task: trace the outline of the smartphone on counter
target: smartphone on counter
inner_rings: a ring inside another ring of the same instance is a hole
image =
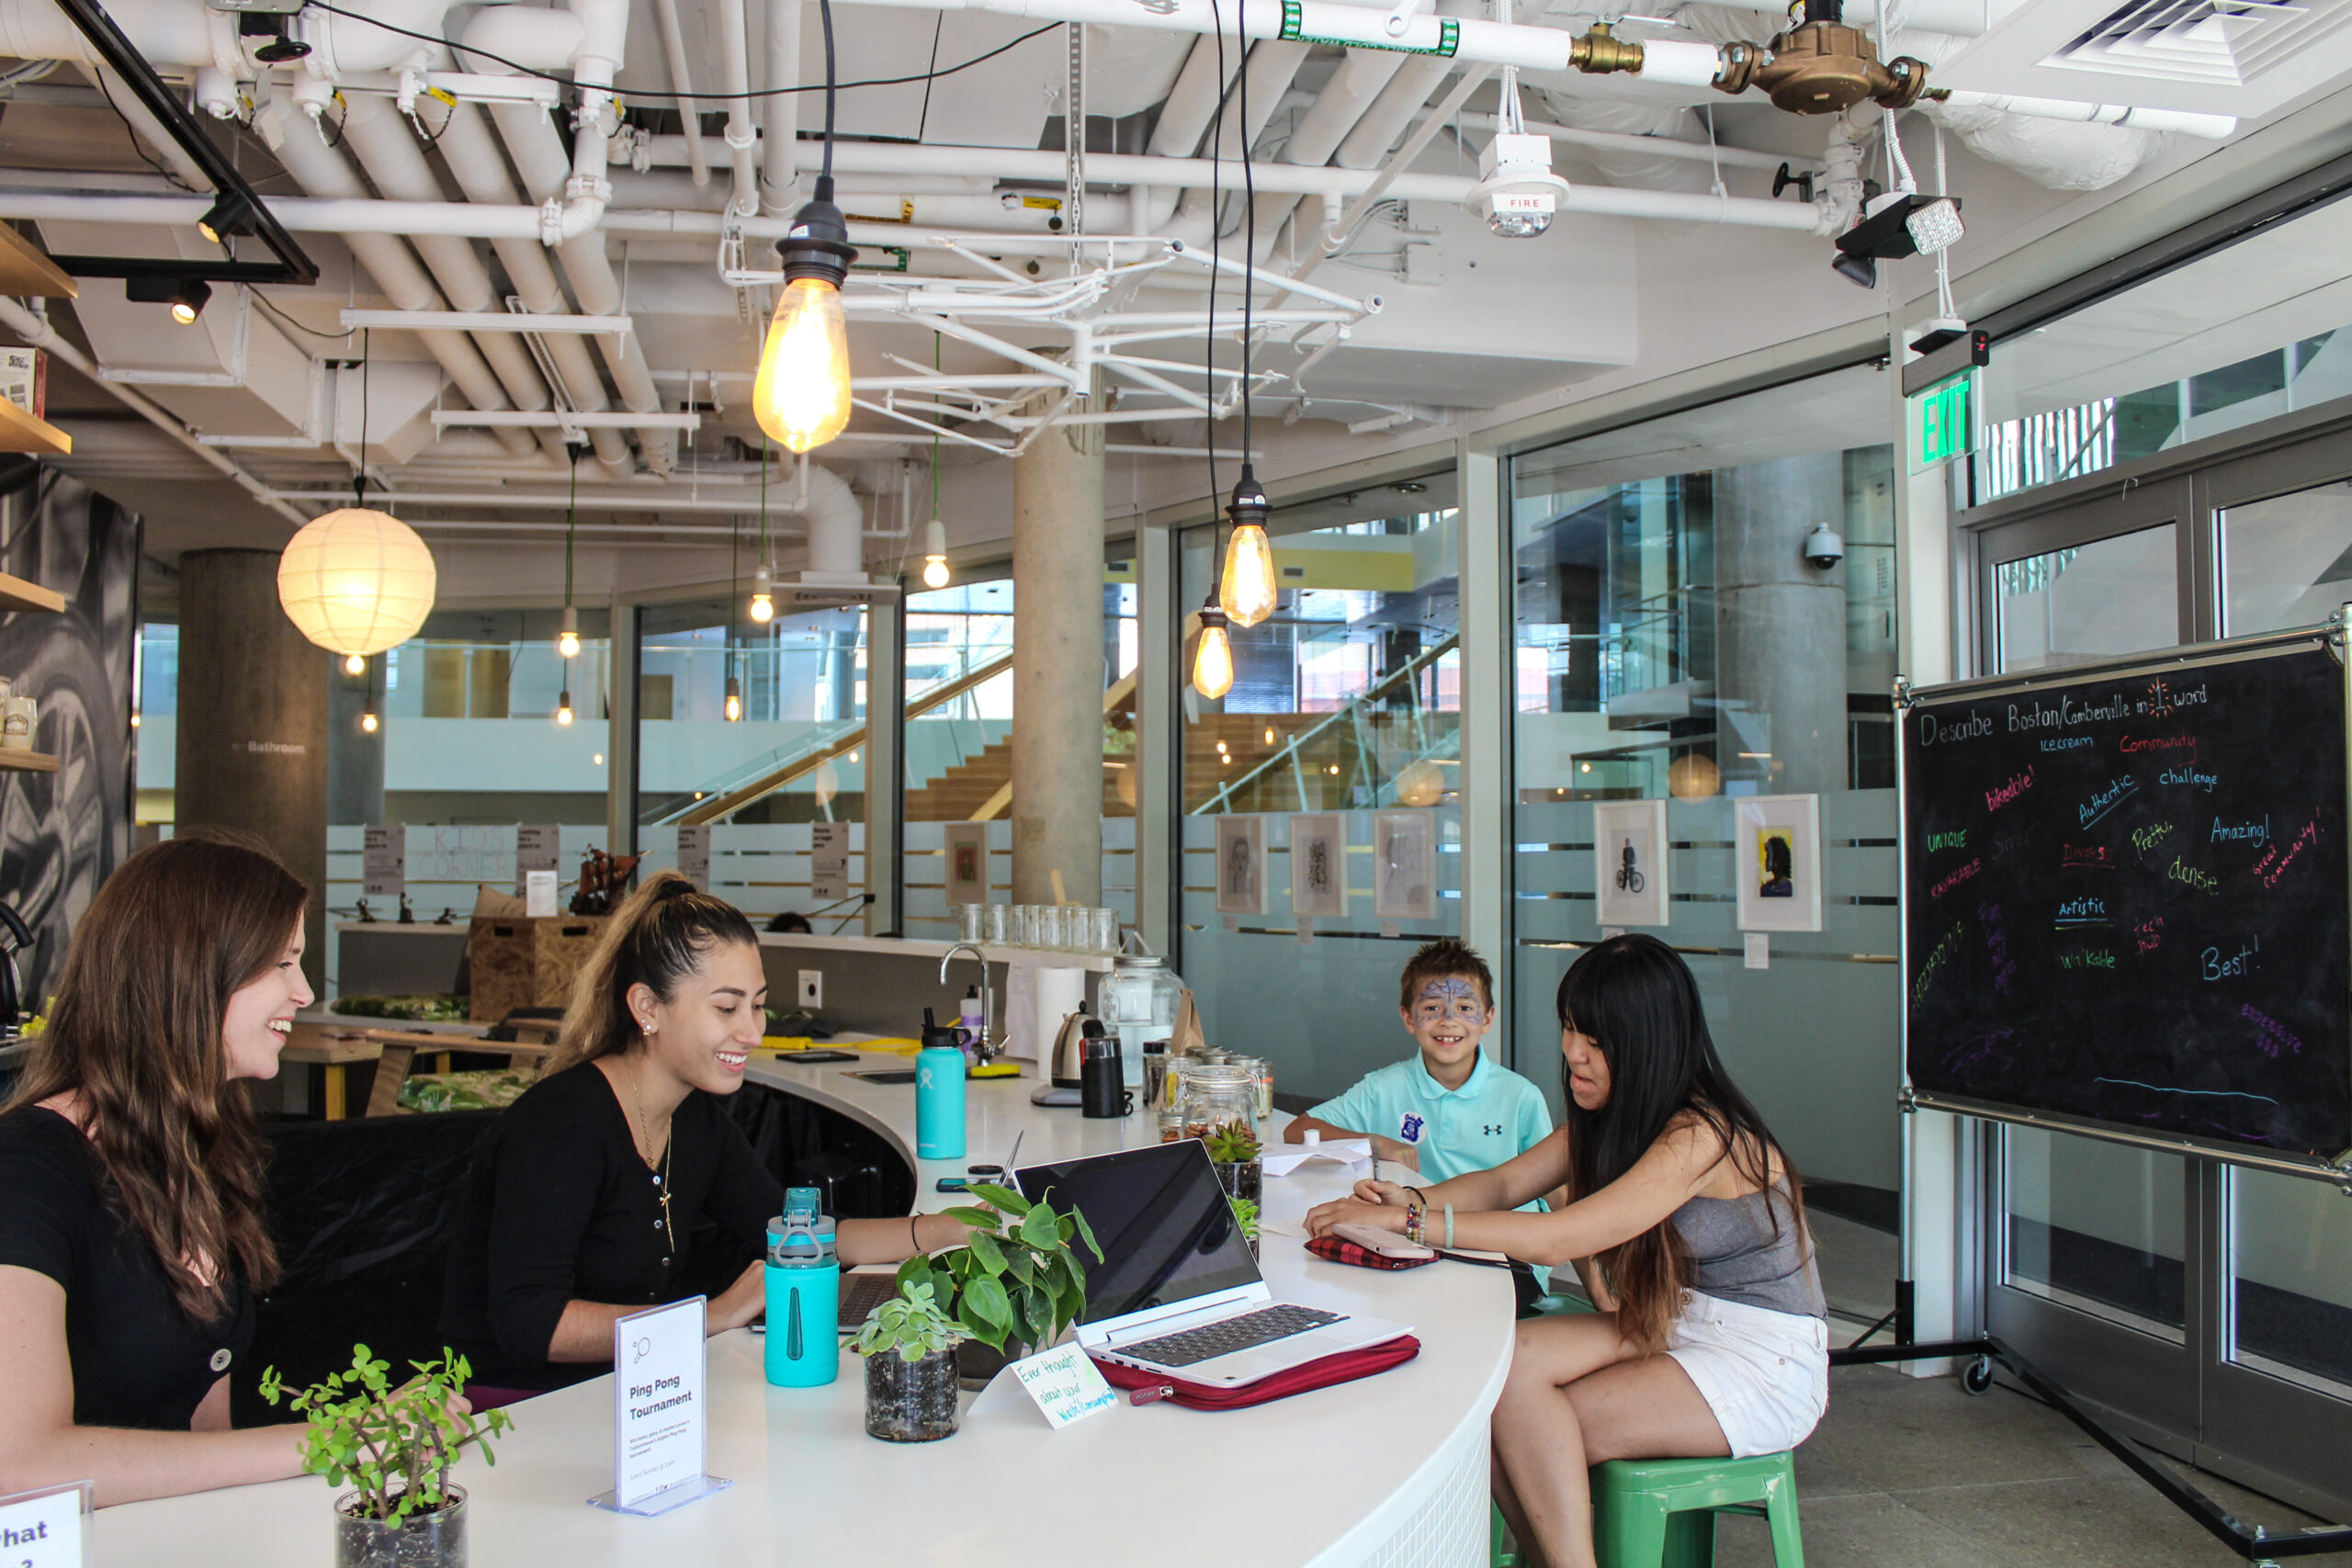
[[[942,1193],[957,1193],[968,1191],[971,1183],[965,1178],[952,1177],[942,1177],[935,1182],[935,1190]]]

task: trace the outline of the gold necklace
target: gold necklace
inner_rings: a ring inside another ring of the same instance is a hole
[[[650,1171],[653,1172],[662,1219],[665,1249],[673,1257],[676,1245],[672,1215],[670,1182],[671,1156],[674,1145],[674,1128],[673,1123],[673,1137],[664,1145],[662,1159],[658,1167],[650,1156],[652,1141],[648,1119],[642,1105],[640,1070],[633,1065],[630,1073],[632,1098],[637,1115],[638,1129],[644,1146],[639,1155]]]

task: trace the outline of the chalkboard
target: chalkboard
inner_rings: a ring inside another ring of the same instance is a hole
[[[2352,1149],[2352,919],[2347,919],[2345,670],[2324,640],[2315,634],[2254,652],[2225,653],[1927,693],[1902,717],[1907,1068],[1914,1093],[1926,1101],[2021,1110],[2191,1141],[2249,1158],[2332,1161]]]

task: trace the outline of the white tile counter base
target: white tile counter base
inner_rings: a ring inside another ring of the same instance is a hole
[[[1198,1413],[1167,1404],[1117,1406],[1057,1434],[1029,1404],[993,1401],[944,1442],[899,1447],[865,1435],[862,1361],[844,1351],[841,1379],[820,1390],[777,1390],[763,1381],[761,1338],[740,1330],[709,1341],[710,1469],[734,1487],[660,1519],[625,1517],[585,1506],[612,1484],[612,1393],[609,1376],[520,1404],[494,1468],[469,1455],[462,1463],[472,1568],[787,1564],[846,1568],[898,1563],[939,1568],[1195,1568],[1204,1562],[1327,1568],[1475,1568],[1487,1559],[1488,1416],[1500,1390],[1513,1343],[1512,1292],[1504,1271],[1448,1264],[1394,1273],[1345,1268],[1311,1258],[1296,1236],[1266,1235],[1262,1269],[1277,1296],[1411,1323],[1424,1344],[1416,1360],[1376,1377],[1250,1410]],[[101,1510],[91,1561],[107,1568],[170,1563],[175,1568],[327,1568],[333,1561],[331,1488],[310,1478]],[[1028,1105],[1033,1078],[972,1084],[968,1160],[915,1162],[923,1209],[950,1205],[932,1183],[974,1161],[1001,1161],[1023,1129],[1022,1164],[1151,1141],[1157,1129],[1143,1113],[1111,1122]],[[910,1149],[914,1089],[848,1078],[849,1065],[786,1066],[762,1058],[749,1076],[849,1114]],[[1295,1229],[1308,1204],[1344,1190],[1336,1167],[1265,1181],[1268,1221]],[[856,1066],[906,1066],[907,1057],[866,1056]]]

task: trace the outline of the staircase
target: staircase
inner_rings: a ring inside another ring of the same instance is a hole
[[[1186,727],[1184,764],[1188,807],[1206,795],[1222,777],[1243,773],[1280,750],[1290,736],[1326,716],[1315,714],[1211,714]],[[997,742],[906,795],[904,812],[908,821],[967,821],[1011,783],[1010,738]],[[1123,769],[1104,766],[1102,811],[1105,817],[1131,817],[1135,810],[1117,797],[1117,786]],[[1131,763],[1132,754],[1108,760]]]

